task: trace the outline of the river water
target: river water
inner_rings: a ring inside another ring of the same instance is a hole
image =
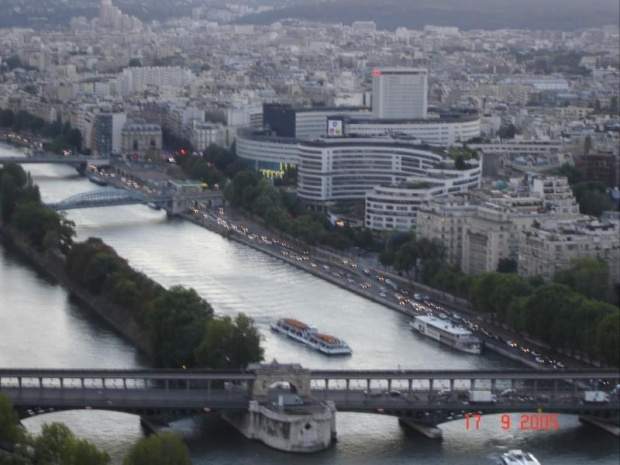
[[[186,222],[167,219],[165,215],[140,205],[110,208],[70,211],[69,218],[77,224],[78,240],[100,236],[132,264],[165,286],[180,284],[195,288],[219,314],[235,315],[242,311],[254,318],[264,338],[266,359],[298,363],[311,368],[345,368],[480,369],[516,367],[515,363],[492,354],[475,356],[457,353],[410,333],[407,318],[389,309],[352,294],[275,259]],[[252,465],[297,463],[301,465],[338,464],[494,464],[502,451],[518,448],[533,452],[543,464],[617,464],[620,451],[617,439],[580,424],[575,417],[560,416],[560,429],[551,432],[503,431],[498,416],[484,416],[480,430],[466,430],[464,420],[442,425],[444,441],[432,441],[399,427],[397,418],[363,414],[342,413],[338,415],[338,443],[330,450],[311,456],[291,456],[247,440],[217,417],[174,423],[174,430],[185,436],[195,464],[245,464]],[[0,249],[0,367],[125,368],[145,367],[147,363],[136,350],[71,298],[65,290],[37,272],[4,245]],[[44,422],[63,421],[78,435],[93,441],[110,452],[116,464],[121,463],[123,454],[142,433],[137,417],[113,412],[75,411],[44,415],[25,420],[26,427],[35,433]],[[345,339],[354,350],[352,358],[328,358],[268,331],[269,321],[290,315]],[[98,187],[78,175],[72,168],[60,165],[25,165],[41,188],[44,201],[57,201]],[[18,149],[0,145],[0,156],[21,153]]]

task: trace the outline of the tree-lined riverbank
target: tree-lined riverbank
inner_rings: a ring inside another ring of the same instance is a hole
[[[99,239],[91,238],[83,242],[74,243],[74,224],[41,203],[38,188],[20,166],[8,163],[0,172],[0,203],[4,233],[29,260],[69,289],[93,310],[150,357],[156,366],[171,368],[207,367],[212,368],[241,368],[263,359],[263,350],[260,344],[260,337],[251,319],[241,313],[233,320],[227,317],[216,318],[210,305],[193,290],[177,286],[167,290],[144,274],[135,270],[109,246]]]

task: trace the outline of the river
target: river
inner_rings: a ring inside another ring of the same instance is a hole
[[[425,368],[480,369],[516,367],[515,363],[490,353],[480,356],[461,354],[410,333],[407,318],[382,306],[352,294],[271,257],[183,221],[167,219],[165,214],[139,206],[70,211],[69,218],[77,224],[78,241],[93,236],[103,238],[134,266],[165,286],[180,284],[191,287],[210,302],[216,313],[231,315],[244,312],[254,318],[264,338],[266,360],[300,363],[309,368]],[[459,464],[470,465],[497,463],[498,452],[518,448],[533,452],[543,464],[617,464],[620,450],[615,438],[580,424],[575,417],[560,416],[560,429],[550,432],[502,431],[498,416],[483,417],[481,430],[466,430],[463,420],[444,424],[444,441],[432,441],[400,427],[396,418],[362,414],[338,414],[338,442],[333,448],[320,454],[293,458],[299,465],[338,464]],[[66,291],[32,269],[4,245],[0,250],[0,367],[135,368],[147,365],[136,350],[70,297]],[[247,440],[217,417],[197,421],[187,420],[173,424],[175,430],[186,437],[195,464],[289,464],[293,457]],[[75,411],[36,416],[23,422],[29,430],[36,432],[44,422],[63,421],[79,436],[90,439],[110,452],[117,464],[130,445],[142,434],[137,417],[113,412]],[[292,316],[345,339],[355,352],[348,358],[328,358],[268,331],[269,322],[281,316]],[[44,201],[58,201],[76,193],[98,188],[66,165],[25,165],[40,188]],[[0,145],[0,156],[22,152],[16,149]]]

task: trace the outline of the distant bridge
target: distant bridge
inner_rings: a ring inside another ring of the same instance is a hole
[[[27,164],[68,164],[72,165],[105,164],[109,162],[109,159],[103,158],[95,158],[88,156],[78,155],[64,156],[49,154],[41,155],[26,157],[9,156],[7,157],[0,157],[0,164],[8,163]]]
[[[51,208],[55,210],[65,210],[91,208],[152,203],[159,206],[172,201],[172,197],[166,198],[162,197],[160,198],[150,197],[134,191],[116,188],[103,188],[77,194],[65,199],[60,202],[46,204]]]
[[[167,421],[214,411],[229,412],[245,412],[252,400],[268,406],[283,393],[281,382],[289,383],[292,390],[310,401],[334,403],[337,411],[363,412],[396,416],[405,422],[439,431],[436,425],[463,417],[467,413],[492,414],[518,412],[538,412],[571,414],[586,418],[610,431],[617,431],[620,423],[620,398],[612,390],[620,381],[620,373],[602,370],[536,371],[532,370],[472,371],[448,370],[415,371],[409,370],[305,370],[298,366],[297,370],[245,371],[169,370],[66,370],[44,369],[0,369],[0,391],[7,395],[22,418],[52,410],[91,409],[115,410]],[[496,395],[496,402],[478,403],[467,401],[468,390],[488,390]],[[582,393],[587,390],[608,391],[609,401],[585,404]],[[509,389],[513,390],[514,395],[501,395]]]
[[[164,194],[153,194],[149,195],[133,190],[114,187],[107,187],[81,193],[72,196],[59,202],[46,204],[51,208],[58,211],[64,211],[68,210],[142,204],[149,204],[173,214],[185,211],[191,207],[194,202],[215,202],[223,203],[223,193],[208,191],[186,194],[170,193]]]

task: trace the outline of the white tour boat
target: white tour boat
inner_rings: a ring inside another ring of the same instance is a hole
[[[541,465],[539,461],[530,453],[527,453],[520,450],[511,450],[506,453],[501,454],[501,465]]]
[[[455,349],[472,354],[480,354],[482,351],[482,341],[471,333],[472,332],[461,327],[453,324],[449,321],[440,319],[430,315],[425,315],[421,316],[416,316],[410,324],[413,329],[426,336],[436,340]]]
[[[285,318],[271,323],[271,329],[287,336],[327,355],[349,355],[353,352],[346,342],[333,336],[319,333],[317,328],[309,326],[299,321],[289,318]]]

